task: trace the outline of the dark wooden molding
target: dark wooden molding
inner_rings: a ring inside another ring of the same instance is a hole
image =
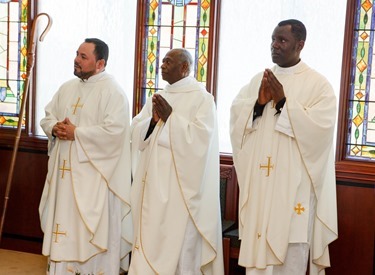
[[[206,87],[207,91],[213,95],[215,99],[215,102],[217,102],[217,92],[216,94],[217,86],[217,81],[218,59],[219,45],[218,40],[219,42],[220,24],[220,16],[221,0],[217,0],[215,1],[211,1],[210,23],[210,28],[209,26],[210,32],[208,50],[207,78]]]
[[[146,15],[146,11],[147,5],[146,7],[147,0],[138,0],[137,6],[136,27],[136,37],[135,44],[136,42],[135,52],[134,75],[134,79],[133,102],[133,117],[137,115],[141,110],[142,106],[141,97],[142,93],[141,84],[143,80],[143,54],[146,49],[145,48],[143,42],[143,38],[145,35],[145,27],[143,23],[144,19]]]
[[[350,182],[361,183],[370,185],[375,186],[375,167],[374,163],[368,163],[352,161],[336,161],[336,181]]]
[[[47,154],[48,139],[44,136],[34,136],[28,135],[23,131],[22,131],[19,142],[18,151],[27,151],[36,153],[40,153]],[[6,150],[13,150],[15,142],[16,136],[16,129],[0,129],[0,148]]]

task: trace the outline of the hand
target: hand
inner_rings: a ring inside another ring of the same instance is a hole
[[[270,69],[266,69],[264,73],[268,76],[266,78],[269,86],[272,99],[276,105],[281,99],[283,99],[285,96],[282,84],[281,84],[273,73]]]
[[[72,123],[70,122],[69,118],[65,118],[64,120],[66,132],[66,139],[69,140],[75,140],[74,134],[76,126]]]
[[[154,126],[156,125],[160,118],[156,111],[154,104],[155,105],[153,102],[152,111],[152,116],[151,125]]]
[[[155,122],[155,118],[159,118],[164,122],[166,122],[172,111],[172,108],[166,100],[159,94],[154,94],[152,99],[153,105],[153,119]]]
[[[69,118],[65,118],[63,121],[59,122],[56,123],[52,130],[53,135],[62,140],[75,140],[74,133],[76,126],[70,122]]]
[[[265,71],[262,78],[261,85],[259,89],[258,98],[258,104],[263,105],[267,104],[272,98],[272,96],[270,88],[268,81],[268,75],[267,71]]]
[[[65,130],[66,132],[65,125],[63,122],[57,122],[53,127],[52,131],[52,135],[60,139],[62,139],[63,136],[65,136]]]

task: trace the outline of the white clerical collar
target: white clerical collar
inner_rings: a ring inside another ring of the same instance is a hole
[[[164,91],[167,92],[174,92],[172,93],[181,92],[189,92],[197,89],[197,82],[195,78],[191,76],[187,76],[187,77],[181,79],[172,84],[168,84],[164,87]]]
[[[87,79],[83,80],[81,79],[82,82],[88,83],[92,83],[96,82],[102,78],[106,75],[106,72],[104,71],[101,72],[91,76]]]
[[[289,67],[280,67],[279,65],[275,65],[274,69],[274,73],[281,74],[294,74],[300,70],[304,65],[304,63],[300,60],[296,65]]]
[[[177,87],[185,86],[189,81],[190,83],[190,79],[188,79],[192,77],[190,76],[186,77],[185,77],[172,84],[168,84],[174,88],[179,88]]]

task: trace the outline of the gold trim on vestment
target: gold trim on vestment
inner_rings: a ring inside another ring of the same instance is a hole
[[[146,166],[145,173],[145,174],[142,180],[142,190],[141,205],[140,210],[139,231],[139,242],[141,247],[142,253],[146,261],[152,270],[157,274],[159,274],[152,265],[151,263],[146,256],[143,245],[142,238],[142,221],[143,213],[142,215],[143,209],[143,205],[144,197],[145,187],[147,180],[147,173],[150,162],[152,156],[152,152],[158,137],[161,128],[164,123],[160,118],[155,126],[158,127],[158,128],[150,150],[148,162]],[[134,249],[139,249],[137,245],[136,246],[135,244]]]
[[[302,205],[301,203],[296,203],[298,204],[294,207],[294,211],[295,211],[297,215],[301,215],[305,210],[305,209]]]
[[[272,158],[271,156],[267,156],[268,162],[267,160],[267,165],[264,165],[260,164],[259,167],[261,169],[267,169],[267,173],[266,177],[269,177],[270,175],[270,170],[274,168],[274,166],[275,165],[271,164],[271,158]]]
[[[202,264],[200,270],[202,275],[203,274],[204,274],[202,267],[207,265],[215,260],[217,256],[217,252],[216,250],[200,231],[196,223],[191,214],[186,201],[185,198],[181,185],[180,180],[178,174],[177,167],[175,159],[173,150],[171,132],[172,134],[172,123],[170,119],[169,128],[169,139],[173,162],[177,180],[180,190],[185,206],[192,221],[195,227],[203,239],[207,242],[214,252],[215,253],[215,257],[210,261]]]
[[[61,224],[56,223],[56,230],[51,232],[53,233],[51,234],[55,235],[55,239],[54,242],[57,243],[58,243],[58,236],[61,235],[62,235],[66,236],[67,234],[67,232],[65,231],[59,231],[59,225]]]
[[[63,166],[58,168],[60,169],[58,170],[62,171],[61,175],[61,179],[63,179],[65,174],[65,171],[71,171],[71,170],[70,168],[66,168],[65,166],[66,162],[65,158],[63,161]]]
[[[75,115],[76,115],[77,108],[82,108],[83,106],[83,104],[79,104],[80,100],[80,97],[78,97],[77,103],[72,105],[73,106],[70,106],[74,108],[72,114]]]
[[[250,117],[252,117],[252,115],[254,111],[254,107],[253,110],[253,111],[252,113],[251,111],[246,121],[243,132],[241,143],[240,149],[242,149],[245,138],[247,134],[246,135],[246,130]]]

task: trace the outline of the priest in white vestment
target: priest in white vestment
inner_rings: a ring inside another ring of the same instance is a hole
[[[108,46],[100,39],[90,38],[80,45],[74,63],[74,74],[78,77],[63,84],[45,109],[46,115],[41,121],[41,125],[49,140],[49,154],[48,171],[39,209],[42,229],[44,233],[42,254],[49,257],[47,274],[95,274],[118,275],[120,271],[120,262],[123,269],[127,270],[129,262],[128,256],[131,250],[132,232],[132,222],[130,212],[130,196],[131,174],[129,105],[126,95],[113,77],[105,72],[105,68],[109,53]]]
[[[255,76],[248,85],[244,86],[232,103],[231,110],[230,129],[234,160],[240,189],[239,208],[239,237],[241,241],[239,265],[244,266],[248,274],[306,274],[307,263],[310,259],[310,275],[324,273],[324,269],[330,266],[328,245],[338,237],[335,177],[333,151],[333,140],[336,117],[336,100],[332,87],[324,77],[306,65],[299,57],[306,38],[306,30],[303,24],[296,20],[286,20],[279,23],[272,35],[271,51],[273,62],[277,65]]]
[[[188,51],[184,49],[172,49],[166,55],[161,66],[163,79],[169,83],[164,89],[148,99],[141,112],[132,121],[132,150],[134,179],[132,184],[131,201],[134,229],[134,240],[129,275],[173,275],[177,274],[186,275],[206,274],[217,275],[223,274],[222,238],[220,214],[219,185],[219,158],[216,110],[213,98],[195,78],[189,76],[192,59]]]

